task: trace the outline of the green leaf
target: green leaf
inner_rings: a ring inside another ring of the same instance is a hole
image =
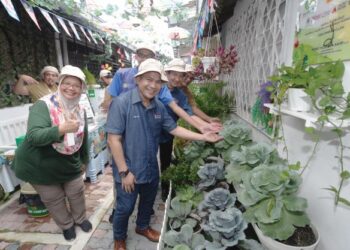
[[[337,188],[333,187],[335,186],[330,186],[329,188],[325,188],[323,189],[328,190],[332,192],[337,193],[338,192]]]
[[[192,249],[187,246],[188,245],[181,244],[180,245],[176,245],[173,249],[174,250],[190,250]]]
[[[331,102],[331,98],[329,96],[325,96],[321,98],[321,99],[318,103],[319,106],[324,107],[330,104]]]
[[[344,92],[343,86],[341,82],[339,82],[335,84],[331,87],[331,94],[337,96],[339,96],[343,94]]]
[[[306,210],[307,206],[307,200],[303,198],[294,196],[291,195],[291,196],[284,197],[283,200],[284,204],[286,209],[293,212],[302,212]]]
[[[350,201],[344,198],[340,197],[339,197],[338,201],[341,203],[344,203],[342,204],[346,205],[350,207]]]
[[[320,115],[322,116],[318,117],[318,122],[324,122],[329,120],[327,119],[329,119],[327,115]]]
[[[293,170],[297,171],[301,168],[301,164],[299,160],[296,164],[292,164],[288,165],[289,170]]]
[[[346,170],[344,171],[342,171],[340,175],[343,180],[349,179],[350,177],[350,172]]]
[[[314,134],[315,130],[313,127],[305,127],[304,131],[309,134]]]

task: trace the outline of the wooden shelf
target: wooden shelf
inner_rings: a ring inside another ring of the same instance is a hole
[[[316,113],[312,111],[308,112],[296,111],[289,110],[287,105],[282,104],[280,108],[279,107],[272,104],[264,104],[264,106],[270,109],[270,113],[273,114],[283,114],[295,117],[300,119],[305,120],[305,126],[308,127],[317,127],[317,122],[319,115]],[[344,128],[349,127],[350,125],[350,119],[349,119],[342,121],[336,118],[331,119],[332,123],[333,123],[337,126]],[[334,128],[334,127],[331,123],[327,122],[324,127]]]

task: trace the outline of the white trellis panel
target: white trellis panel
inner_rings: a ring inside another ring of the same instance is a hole
[[[234,70],[231,74],[222,76],[223,79],[229,83],[225,90],[235,94],[237,113],[243,119],[251,123],[251,115],[250,110],[256,100],[256,94],[259,89],[260,84],[264,83],[270,75],[274,73],[277,66],[283,63],[290,64],[291,60],[294,32],[298,2],[295,0],[248,0],[243,1],[238,1],[234,10],[234,15],[224,25],[222,31],[222,38],[223,44],[227,47],[234,43],[237,49],[239,61]]]

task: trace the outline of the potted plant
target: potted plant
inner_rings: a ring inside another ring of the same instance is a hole
[[[310,221],[305,212],[307,205],[307,200],[296,195],[301,182],[301,178],[297,172],[288,167],[284,164],[277,164],[275,165],[261,165],[253,169],[244,175],[238,195],[238,199],[246,208],[244,215],[245,219],[253,224],[261,243],[269,249],[273,250],[292,249],[314,249],[319,241],[319,236],[316,229],[310,225]],[[300,242],[294,239],[306,239],[306,242]],[[290,243],[295,244],[295,246],[290,246]]]
[[[267,88],[271,93],[271,97],[276,105],[281,105],[287,94],[288,96],[288,106],[289,110],[296,111],[310,111],[311,107],[311,100],[307,93],[303,90],[308,87],[311,75],[307,69],[307,65],[303,62],[298,62],[292,66],[288,66],[282,65],[278,70],[278,74],[270,76],[269,79],[274,83]]]

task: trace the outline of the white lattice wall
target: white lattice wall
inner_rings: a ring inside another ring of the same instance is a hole
[[[227,90],[234,93],[236,98],[236,102],[237,114],[248,122],[251,122],[251,117],[250,110],[256,99],[256,94],[260,84],[266,81],[268,76],[274,73],[276,67],[283,63],[288,64],[291,62],[291,56],[296,15],[298,1],[294,0],[239,0],[236,5],[233,17],[224,24],[222,32],[222,40],[225,46],[236,45],[239,58],[239,62],[233,72],[229,75],[222,76],[223,79],[229,83]]]

